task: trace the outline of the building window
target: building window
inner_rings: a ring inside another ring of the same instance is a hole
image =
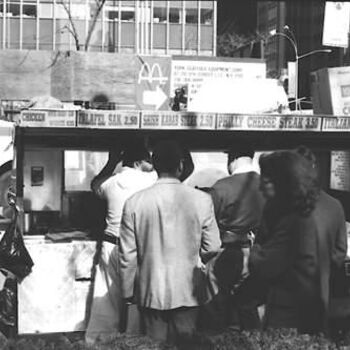
[[[184,23],[193,24],[197,24],[198,22],[198,10],[196,9],[186,9],[186,22]]]
[[[204,9],[202,8],[200,12],[200,23],[203,24],[208,25],[212,25],[213,23],[213,10],[208,9]]]
[[[70,11],[72,18],[76,19],[80,19],[82,20],[90,17],[90,14],[89,7],[88,7],[84,4],[71,4],[70,7]]]
[[[131,22],[135,21],[135,11],[133,10],[122,10],[121,15],[121,21]]]
[[[131,22],[135,21],[135,10],[132,8],[128,8],[130,7],[122,9],[121,8],[120,18],[121,16],[121,21],[127,22]],[[109,20],[119,20],[119,11],[111,7],[107,7],[106,10],[106,16],[108,19]]]
[[[47,3],[40,3],[39,6],[39,17],[42,18],[49,18],[49,19],[53,18],[53,4]]]
[[[62,4],[56,4],[55,7],[55,15],[56,19],[68,19],[68,15],[67,12]]]
[[[154,7],[153,10],[153,22],[156,23],[166,23],[167,21],[167,9],[164,7]]]
[[[170,8],[169,13],[169,22],[172,23],[181,23],[180,16],[180,9],[178,8]]]
[[[277,8],[275,7],[268,10],[268,20],[276,19],[277,15]]]
[[[10,17],[19,17],[20,15],[20,4],[18,3],[8,3],[7,6],[7,16]]]
[[[107,11],[107,18],[110,20],[118,20],[119,18],[119,12],[117,11],[112,10],[114,11]]]
[[[27,4],[23,4],[23,17],[31,17],[36,18],[37,16],[37,9],[36,4],[32,4],[26,3]]]

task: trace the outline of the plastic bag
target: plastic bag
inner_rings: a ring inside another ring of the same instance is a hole
[[[0,268],[4,268],[14,274],[19,281],[26,277],[31,271],[32,267],[34,264],[24,244],[23,238],[17,227],[18,210],[15,207],[15,212],[14,219],[5,232],[0,242]]]
[[[0,323],[6,326],[10,326],[11,327],[15,326],[16,316],[16,301],[17,303],[16,294],[16,282],[12,277],[7,278],[4,286],[2,290],[0,290]]]

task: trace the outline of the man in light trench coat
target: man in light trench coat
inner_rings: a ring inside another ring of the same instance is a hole
[[[194,332],[196,326],[198,307],[206,301],[205,289],[205,277],[201,266],[219,251],[221,243],[211,198],[208,194],[182,184],[179,179],[183,165],[183,153],[178,145],[171,141],[163,141],[157,145],[152,156],[154,167],[160,177],[154,185],[137,193],[126,201],[122,218],[120,236],[120,259],[123,297],[136,302],[141,311],[144,333],[159,340],[176,340],[177,336],[188,335]]]

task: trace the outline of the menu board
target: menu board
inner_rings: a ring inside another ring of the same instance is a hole
[[[112,111],[104,110],[85,110],[78,113],[77,127],[96,128],[105,128],[132,129],[139,128],[140,116],[140,111],[126,111],[110,110]]]
[[[148,112],[144,111],[142,114],[141,123],[141,128],[148,129],[215,129],[215,114],[205,113],[189,113],[167,112]]]
[[[34,110],[30,110],[22,111],[19,122],[21,126],[40,127],[75,127],[76,123],[76,110]]]
[[[264,130],[268,131],[272,130],[295,131],[321,131],[321,119],[317,117],[309,116],[279,115],[260,115],[222,114],[218,114],[217,119],[217,124],[216,128],[220,130],[222,129],[237,130]]]
[[[331,151],[331,165],[330,184],[330,188],[334,190],[346,191],[350,191],[350,151],[339,150],[341,151]]]
[[[350,132],[350,117],[324,117],[323,120],[323,124],[322,131],[333,132],[331,131],[338,132]]]

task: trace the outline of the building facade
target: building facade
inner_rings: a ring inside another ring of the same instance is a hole
[[[292,38],[296,45],[298,57],[315,50],[332,49],[331,53],[324,52],[311,54],[298,60],[298,75],[299,79],[298,90],[298,96],[303,97],[310,97],[311,84],[310,73],[321,68],[338,66],[343,64],[343,58],[344,50],[332,47],[326,47],[322,45],[323,25],[324,17],[325,3],[313,0],[311,1],[277,1],[257,2],[257,26],[258,32],[265,34],[264,40],[265,44],[262,54],[265,57],[267,65],[267,71],[270,76],[278,77],[284,74],[288,66],[288,61],[293,62],[296,60],[294,47],[284,35],[270,35],[275,32],[284,34]]]
[[[117,0],[106,0],[94,24],[94,19],[99,1],[91,0],[2,0],[0,7],[0,45],[1,49],[62,50],[84,50],[88,39],[88,51],[95,51],[146,54],[172,54],[216,56],[216,17],[217,9],[215,0],[207,1]]]

